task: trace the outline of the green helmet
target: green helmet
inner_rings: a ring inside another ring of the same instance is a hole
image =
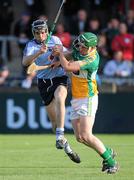
[[[74,39],[73,46],[75,49],[78,49],[79,45],[82,45],[88,48],[91,47],[93,47],[97,45],[98,39],[96,35],[90,32],[86,32],[84,33],[79,35],[77,39],[75,41]]]

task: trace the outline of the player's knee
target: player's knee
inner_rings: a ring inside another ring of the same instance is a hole
[[[57,105],[58,106],[62,105],[62,107],[65,103],[65,101],[66,97],[61,94],[59,94],[55,97],[55,101]]]
[[[56,101],[60,101],[58,102],[62,101],[65,101],[67,95],[67,91],[65,87],[59,86],[55,93],[55,97]]]
[[[92,134],[86,133],[85,133],[81,135],[82,142],[92,142],[93,138]]]
[[[81,136],[80,135],[76,136],[76,138],[77,142],[82,143],[83,141]]]

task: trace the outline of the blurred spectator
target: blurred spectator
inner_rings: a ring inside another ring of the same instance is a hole
[[[14,19],[14,14],[12,5],[12,1],[10,0],[0,0],[0,35],[2,35],[6,36],[10,35],[11,31],[11,26]],[[8,41],[7,46],[8,60],[11,60],[11,58],[10,45]],[[2,45],[2,44],[0,41],[0,50]]]
[[[105,30],[105,32],[109,41],[111,42],[111,41],[115,36],[119,34],[119,28],[120,20],[119,22],[118,18],[114,17],[112,17],[108,23],[108,26]]]
[[[20,19],[18,20],[14,26],[14,34],[17,38],[18,36],[18,45],[20,49],[21,55],[22,56],[23,51],[26,44],[32,36],[31,29],[31,24],[32,20],[31,13],[27,12],[23,12],[21,15]],[[24,78],[24,79],[21,84],[21,87],[26,88],[27,88],[27,89],[31,87],[33,79],[35,75],[35,73],[28,75],[27,75],[25,67],[23,67],[22,75]]]
[[[120,23],[118,19],[119,18],[113,17],[109,20],[111,21],[108,21],[107,26],[106,28],[101,31],[106,34],[107,38],[107,43],[109,50],[110,54],[112,54],[111,49],[111,43],[114,37],[119,34],[119,25]]]
[[[80,10],[81,5],[79,0],[72,0],[74,1],[70,0],[67,0],[65,4],[64,5],[64,14],[67,18],[68,16],[70,21],[70,19],[78,10],[79,8]]]
[[[134,36],[131,34],[127,32],[127,27],[125,23],[120,23],[119,28],[119,35],[115,36],[113,40],[112,41],[112,50],[115,51],[122,51],[123,55],[123,60],[129,61],[133,61],[134,57]]]
[[[45,14],[40,14],[37,19],[44,20],[46,20],[47,22],[48,18]]]
[[[130,9],[134,10],[134,0],[130,0],[124,1],[125,0],[120,0],[119,2],[118,9],[119,13],[123,15],[124,14],[126,13],[128,9]]]
[[[33,80],[35,77],[36,73],[35,72],[30,74],[31,75],[27,75],[26,72],[24,74],[25,78],[21,83],[21,87],[27,89],[31,88]]]
[[[33,73],[29,75],[28,76],[26,71],[27,69],[23,66],[22,65],[23,70],[22,68],[22,75],[24,78],[24,79],[21,83],[21,87],[28,89],[31,87],[33,79],[34,79],[35,75],[35,73]],[[22,58],[22,53],[25,45],[28,40],[29,40],[26,35],[25,33],[21,33],[19,39],[19,45],[21,52],[21,56]]]
[[[0,25],[1,23],[0,31],[0,35],[10,35],[11,31],[10,33],[11,29],[11,25],[14,19],[14,14],[12,5],[12,1],[10,0],[0,0]]]
[[[113,59],[107,62],[104,68],[103,74],[110,77],[127,77],[132,75],[132,68],[131,64],[128,63],[130,62],[124,61],[123,60],[123,55],[122,51],[116,51],[114,54]]]
[[[23,12],[21,15],[20,19],[15,23],[14,28],[14,32],[13,32],[16,37],[18,37],[18,44],[20,48],[21,52],[22,52],[24,47],[25,47],[26,42],[32,37],[31,28],[31,21],[32,23],[31,14],[28,12]]]
[[[36,16],[40,16],[39,15],[44,13],[45,11],[45,6],[43,2],[43,0],[25,0],[26,6],[27,6],[27,10],[30,12],[33,19],[36,18],[38,17]]]
[[[104,67],[109,58],[110,58],[109,51],[107,44],[107,38],[105,34],[100,34],[98,37],[99,41],[98,42],[98,52],[100,56],[100,64],[98,73],[101,74],[102,74],[103,70]]]
[[[117,5],[120,3],[116,0],[107,0],[109,1],[105,0],[89,0],[90,6],[90,10],[88,10],[92,13],[90,13],[92,17],[96,17],[100,19],[102,26],[105,26],[106,24],[106,23],[110,17],[117,14],[118,13],[117,9]]]
[[[18,39],[18,43],[21,53],[22,56],[22,52],[25,45],[28,41],[29,39],[25,33],[21,32],[19,35]]]
[[[134,10],[134,0],[130,0],[129,4],[129,8],[133,10]]]
[[[77,13],[79,9],[83,9],[90,12],[89,7],[89,0],[83,0],[85,1],[81,0],[67,0],[65,4],[64,5],[64,22],[66,22],[67,31],[68,29],[70,32],[70,23],[74,17],[75,15],[76,17],[76,11]]]
[[[128,29],[128,33],[134,33],[134,10],[128,10],[126,17],[126,20],[125,21],[127,25]]]
[[[47,15],[43,14],[40,14],[37,19],[48,21],[48,19]],[[48,29],[49,30],[52,28],[49,26]]]
[[[86,31],[87,31],[88,23],[88,18],[87,13],[84,9],[80,9],[79,11],[78,9],[77,15],[72,19],[70,27],[70,32],[71,34],[76,36],[77,35]]]
[[[31,14],[28,12],[23,12],[21,15],[20,19],[15,23],[14,28],[14,32],[13,32],[16,37],[18,37],[18,45],[20,49],[21,56],[21,58],[23,54],[23,50],[25,46],[28,41],[32,36],[31,30],[30,26],[31,28]],[[23,76],[26,78],[27,76],[25,68],[23,66],[22,75]]]
[[[70,33],[65,31],[65,28],[63,24],[61,23],[59,24],[57,24],[56,29],[56,31],[55,36],[59,37],[62,43],[66,48],[70,48],[71,42],[71,34]]]
[[[3,62],[1,56],[0,58],[0,86],[5,84],[5,82],[8,76],[9,76],[9,72],[8,68]]]
[[[89,31],[97,35],[99,34],[100,30],[100,22],[98,18],[93,18],[89,20],[88,25],[88,31]]]

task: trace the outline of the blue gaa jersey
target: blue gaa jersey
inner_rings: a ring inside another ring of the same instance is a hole
[[[47,52],[39,56],[35,61],[36,65],[40,66],[44,65],[48,65],[57,60],[56,58],[53,60],[52,61],[48,60],[48,57],[51,55],[52,49],[56,44],[58,45],[62,45],[62,44],[59,38],[55,36],[54,37],[53,35],[48,43],[48,48]],[[64,69],[60,66],[59,67],[52,69],[54,68],[50,68],[43,70],[39,70],[36,75],[38,79],[50,79],[55,77],[59,77],[65,75],[66,75],[66,73]],[[23,53],[24,56],[29,56],[34,54],[38,51],[39,51],[42,45],[43,44],[38,42],[34,39],[32,40],[27,43]],[[64,51],[66,51],[66,48],[63,48]]]

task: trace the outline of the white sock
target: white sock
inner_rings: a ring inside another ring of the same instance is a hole
[[[56,140],[60,139],[63,135],[64,137],[64,128],[56,128]]]

